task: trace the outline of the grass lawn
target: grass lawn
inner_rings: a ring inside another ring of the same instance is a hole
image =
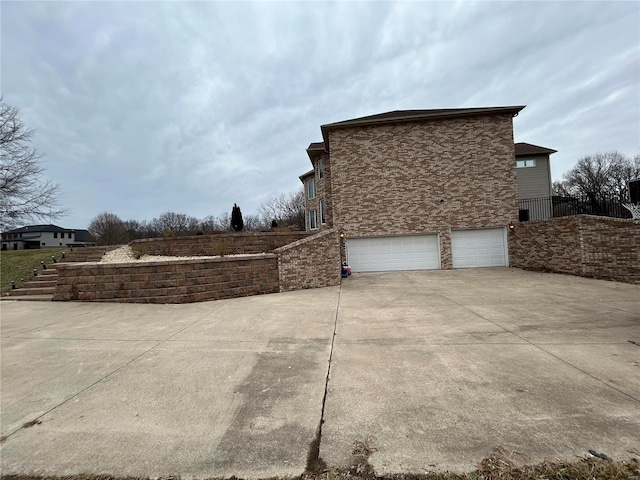
[[[48,265],[53,263],[52,256],[55,256],[60,261],[63,251],[69,251],[69,249],[57,248],[49,248],[45,249],[23,250],[14,250],[0,251],[0,293],[3,294],[11,290],[11,281],[15,280],[17,288],[22,284],[21,277],[25,282],[33,279],[33,269],[36,268],[39,272],[42,270],[41,261]]]

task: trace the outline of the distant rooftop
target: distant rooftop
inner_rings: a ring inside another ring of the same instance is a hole
[[[73,232],[73,229],[67,229],[51,224],[47,224],[45,225],[37,225],[27,226],[5,232],[3,233],[29,233],[52,232]]]

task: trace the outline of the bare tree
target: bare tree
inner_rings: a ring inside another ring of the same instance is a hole
[[[45,170],[40,161],[42,157],[31,144],[32,138],[35,132],[24,124],[20,117],[20,109],[6,104],[0,96],[0,229],[5,230],[27,221],[46,218],[57,218],[69,213],[58,206],[60,191],[59,186],[41,178]]]
[[[264,225],[270,225],[274,219],[279,226],[298,226],[301,230],[305,230],[305,206],[304,189],[301,188],[295,192],[287,194],[282,194],[263,203],[258,209],[258,213]]]
[[[90,223],[87,230],[96,238],[98,245],[113,245],[125,243],[128,241],[128,237],[127,228],[124,222],[115,214],[107,212],[103,212],[95,217]]]
[[[603,153],[599,153],[581,158],[572,169],[563,174],[563,181],[553,183],[554,194],[566,196],[576,196],[591,195],[596,197],[611,196],[626,198],[628,194],[628,181],[640,176],[640,154],[631,158],[615,151]]]
[[[259,215],[255,214],[248,214],[243,216],[244,226],[244,230],[258,231],[264,228]]]
[[[170,212],[166,212],[151,221],[154,229],[162,234],[172,232],[173,234],[182,235],[195,234],[198,228],[199,221],[197,219],[182,213]]]
[[[136,220],[128,220],[124,222],[125,228],[127,232],[129,240],[151,238],[161,236],[161,232],[157,232],[150,223],[145,220],[140,221]]]

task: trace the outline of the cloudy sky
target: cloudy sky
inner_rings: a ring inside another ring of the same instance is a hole
[[[23,120],[37,131],[34,144],[43,155],[48,178],[60,184],[64,193],[61,204],[72,212],[55,223],[68,228],[85,228],[93,217],[106,210],[126,219],[150,220],[168,210],[201,217],[229,212],[235,201],[245,214],[254,213],[262,202],[282,192],[292,192],[300,186],[298,176],[311,168],[305,150],[310,142],[322,140],[319,125],[392,110],[518,105],[528,105],[514,120],[515,139],[559,150],[552,158],[552,175],[556,180],[582,156],[614,149],[630,156],[640,151],[640,2],[628,2],[204,2],[125,1],[23,2],[1,1],[1,89],[5,101],[22,109]]]

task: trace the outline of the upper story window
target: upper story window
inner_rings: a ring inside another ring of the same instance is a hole
[[[525,160],[517,160],[516,163],[516,168],[522,168],[535,167],[536,165],[536,160],[534,159],[527,159]]]
[[[317,211],[315,210],[310,210],[309,213],[309,224],[310,230],[318,229],[317,224]]]
[[[310,179],[307,183],[307,187],[308,199],[312,199],[316,197],[316,186],[315,179]]]
[[[320,215],[320,223],[325,225],[326,221],[325,207],[325,203],[324,199],[320,199],[319,203]]]
[[[319,159],[317,163],[318,176],[321,180],[323,177],[323,163],[321,159]]]
[[[57,232],[54,232],[53,235],[54,238],[57,238]]]

